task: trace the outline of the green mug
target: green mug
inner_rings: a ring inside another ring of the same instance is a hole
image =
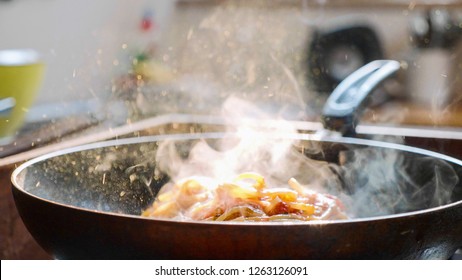
[[[30,107],[34,100],[43,78],[44,66],[40,59],[39,55],[36,51],[29,49],[14,49],[10,50],[0,50],[0,145],[9,142],[8,140],[12,139],[16,132],[21,126]]]

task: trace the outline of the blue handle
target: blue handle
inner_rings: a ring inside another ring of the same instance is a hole
[[[357,110],[369,94],[383,81],[399,70],[400,66],[399,62],[392,60],[377,60],[369,63],[354,72],[345,79],[337,86],[329,97],[323,109],[323,121],[325,128],[341,132],[344,136],[350,136],[355,134],[355,129],[357,122]]]

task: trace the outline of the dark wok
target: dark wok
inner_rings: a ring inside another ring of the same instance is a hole
[[[154,173],[157,166],[153,156],[160,142],[165,139],[177,139],[179,152],[186,157],[191,144],[199,139],[220,139],[224,135],[211,133],[136,138],[93,144],[44,156],[20,166],[12,175],[13,192],[18,210],[28,229],[43,248],[57,258],[96,259],[307,259],[447,259],[462,245],[462,181],[458,180],[445,201],[440,205],[427,199],[438,187],[438,183],[424,182],[436,168],[420,167],[413,162],[429,158],[451,167],[458,178],[462,175],[462,162],[453,158],[424,150],[398,145],[358,139],[345,138],[317,140],[308,135],[284,136],[301,139],[294,149],[304,154],[304,147],[318,146],[319,152],[305,155],[313,158],[347,166],[352,153],[367,151],[376,157],[396,152],[407,163],[404,168],[409,177],[400,177],[404,182],[384,182],[392,189],[395,184],[427,186],[421,192],[419,200],[409,206],[393,208],[391,214],[375,216],[359,216],[350,220],[306,223],[277,223],[187,222],[142,218],[138,214],[153,201],[155,195],[168,178],[159,172],[148,185],[141,180],[129,180],[133,171],[140,178]],[[345,169],[337,174],[348,192],[352,192],[350,182],[365,178],[355,178],[356,171]],[[94,171],[94,166],[107,164],[108,157],[112,159],[105,175]],[[409,202],[415,199],[415,189],[413,194],[402,193]]]

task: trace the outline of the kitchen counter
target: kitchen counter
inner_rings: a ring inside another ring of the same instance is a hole
[[[455,103],[441,110],[434,108],[430,108],[413,104],[413,103],[401,101],[396,101],[394,102],[389,102],[379,107],[367,110],[367,111],[363,117],[363,121],[373,123],[384,123],[396,125],[402,125],[406,126],[413,125],[431,127],[443,127],[462,128],[462,103],[460,102]]]
[[[25,227],[19,215],[15,206],[10,187],[11,183],[10,178],[13,167],[7,168],[0,168],[0,211],[1,215],[0,222],[0,257],[2,260],[9,259],[51,259],[51,256],[42,249],[35,241]]]

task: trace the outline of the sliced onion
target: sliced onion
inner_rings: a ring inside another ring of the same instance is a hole
[[[315,210],[316,210],[314,205],[298,202],[291,202],[293,203],[289,203],[288,205],[290,208],[303,211],[306,215],[310,215],[314,214]]]
[[[305,217],[299,215],[291,214],[280,214],[278,215],[274,215],[269,217],[268,220],[271,221],[292,220],[298,220],[303,221],[310,220]]]
[[[265,181],[263,176],[257,173],[251,172],[245,172],[247,173],[242,173],[237,176],[234,180],[236,182],[246,179],[251,179],[255,181],[256,182],[253,186],[255,189],[260,190],[264,189],[266,186]]]
[[[233,220],[239,217],[254,217],[263,216],[264,214],[261,210],[253,207],[247,206],[236,206],[231,208],[224,213],[215,220],[218,221],[226,221]]]
[[[300,194],[303,194],[304,190],[304,189],[300,183],[294,178],[290,178],[288,182],[288,185],[294,190]]]
[[[298,196],[297,192],[294,191],[289,189],[283,188],[271,188],[273,189],[269,189],[262,191],[263,196],[267,196],[271,199],[276,199],[274,198],[279,197],[282,201],[287,202],[294,202],[296,201]]]
[[[174,201],[170,201],[162,204],[156,203],[155,202],[154,206],[146,210],[142,213],[142,216],[149,217],[149,216],[167,218],[171,218],[177,215],[177,214],[179,210],[177,203]]]
[[[221,192],[229,194],[231,197],[236,198],[247,199],[251,199],[259,197],[259,193],[256,190],[243,187],[235,184],[226,183],[221,185],[217,188],[217,192]]]

